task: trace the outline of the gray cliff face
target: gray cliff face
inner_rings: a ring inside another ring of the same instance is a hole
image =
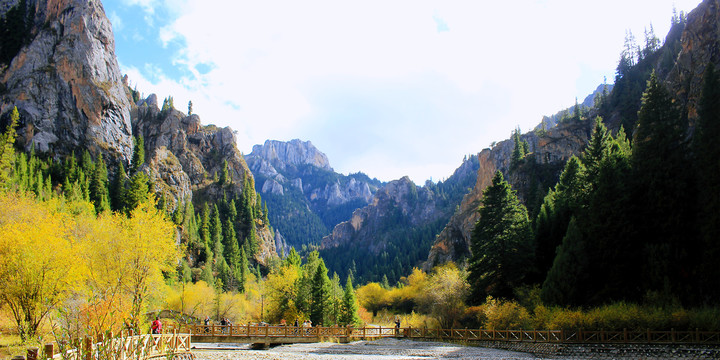
[[[0,111],[4,116],[16,105],[21,115],[21,123],[18,129],[19,141],[27,150],[34,144],[37,151],[63,156],[78,147],[86,148],[95,155],[103,153],[110,158],[128,161],[132,152],[130,104],[114,52],[114,39],[110,23],[100,2],[83,0],[40,0],[27,2],[36,9],[30,32],[30,40],[5,68],[0,68],[0,81],[4,86],[4,91],[0,92]],[[1,9],[5,11],[17,1],[3,1]]]
[[[287,187],[293,187],[299,189],[310,202],[320,202],[330,207],[344,204],[354,200],[360,200],[367,204],[372,200],[374,186],[363,181],[350,177],[346,179],[342,176],[334,173],[325,154],[321,152],[308,141],[304,142],[297,139],[287,142],[268,140],[262,145],[255,145],[252,152],[246,158],[249,165],[254,174],[264,179],[260,184],[260,191],[264,194],[284,195]],[[303,178],[313,178],[316,172],[327,180],[318,181],[303,181]],[[328,177],[327,174],[335,174]]]
[[[666,81],[677,95],[678,99],[686,104],[691,127],[697,117],[697,107],[701,94],[705,75],[708,64],[712,63],[716,65],[720,64],[720,0],[705,0],[687,15],[687,21],[681,36],[681,49],[674,66],[666,78]]]
[[[321,152],[309,141],[303,142],[297,138],[288,142],[272,140],[268,140],[262,145],[257,145],[253,146],[251,155],[264,159],[281,170],[285,170],[287,165],[311,165],[326,170],[332,171],[327,156]]]

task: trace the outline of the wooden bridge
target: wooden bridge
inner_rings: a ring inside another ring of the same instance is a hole
[[[330,340],[341,342],[387,338],[399,338],[428,340],[469,342],[482,341],[565,343],[624,343],[647,344],[720,344],[720,332],[696,331],[633,331],[625,330],[621,331],[551,330],[494,330],[472,329],[445,329],[374,327],[353,328],[349,327],[308,327],[235,325],[231,326],[209,325],[185,325],[179,330],[191,334],[193,343],[242,343],[267,344],[309,343]]]
[[[83,339],[77,339],[69,343],[46,344],[42,351],[38,348],[30,348],[27,352],[27,360],[55,359],[70,360],[88,360],[111,359],[124,360],[135,359],[139,360],[154,359],[161,359],[190,360],[195,358],[191,352],[191,339],[189,334],[179,334],[175,333],[134,335],[124,333],[117,336],[100,336],[96,339],[91,337],[87,337]],[[13,360],[24,360],[25,356],[16,356]]]

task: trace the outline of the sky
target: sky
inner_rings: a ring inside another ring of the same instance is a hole
[[[189,101],[204,125],[228,126],[236,131],[238,148],[245,154],[269,139],[310,141],[327,156],[334,170],[346,174],[360,172],[387,182],[408,175],[416,184],[447,179],[467,155],[476,154],[495,141],[506,140],[517,126],[525,133],[535,127],[545,115],[551,115],[580,101],[606,80],[612,84],[627,30],[644,43],[644,31],[651,26],[662,41],[669,30],[673,9],[689,13],[701,0],[517,0],[513,1],[449,0],[302,0],[106,0],[102,3],[114,29],[116,54],[122,71],[145,97],[154,92],[160,100],[172,95],[176,109],[187,112]]]

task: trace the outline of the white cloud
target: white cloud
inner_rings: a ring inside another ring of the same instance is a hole
[[[495,140],[507,138],[515,125],[529,131],[543,116],[573,104],[575,97],[582,99],[608,76],[610,83],[627,27],[641,38],[643,26],[653,23],[658,36],[664,37],[670,21],[672,1],[633,2],[614,0],[599,2],[547,0],[503,2],[437,1],[229,1],[208,3],[200,0],[171,0],[178,18],[157,34],[164,45],[181,39],[186,47],[174,55],[173,63],[192,75],[181,79],[170,79],[159,69],[153,70],[152,82],[144,79],[151,73],[129,68],[130,79],[143,82],[137,87],[175,98],[176,108],[192,99],[195,111],[207,122],[231,126],[238,131],[239,147],[245,151],[267,139],[287,140],[298,137],[312,141],[329,156],[336,169],[345,172],[363,171],[387,181],[406,173],[419,183],[432,176],[435,180],[449,176],[465,154],[477,152]],[[153,13],[161,0],[123,0]],[[698,1],[683,1],[679,9],[691,9]],[[198,72],[198,64],[211,65],[207,73]],[[349,149],[348,143],[367,144]],[[357,128],[362,122],[374,128]]]

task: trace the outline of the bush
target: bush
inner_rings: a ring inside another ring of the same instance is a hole
[[[493,299],[493,298],[489,296],[484,307],[486,318],[487,318],[484,325],[485,328],[494,330],[503,329],[527,329],[531,328],[531,318],[529,312],[515,301],[505,301]]]

